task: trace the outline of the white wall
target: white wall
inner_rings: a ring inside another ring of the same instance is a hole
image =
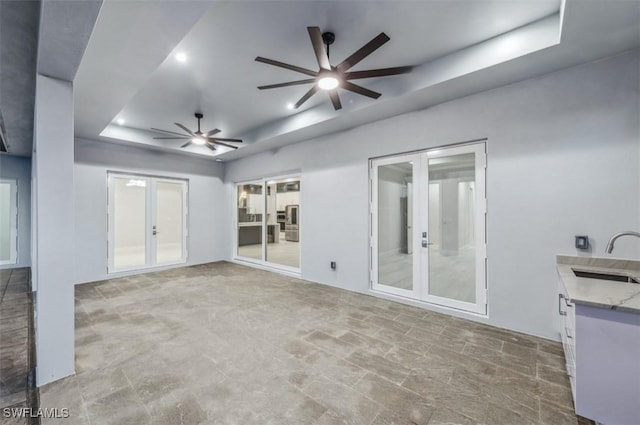
[[[188,265],[217,261],[229,257],[230,235],[228,228],[232,198],[227,194],[223,179],[223,166],[212,161],[199,158],[147,150],[108,143],[76,139],[75,148],[75,206],[76,254],[75,283],[81,283],[107,279],[107,171],[116,171],[188,179],[189,191],[189,214]]]
[[[31,169],[31,158],[12,156],[4,154],[0,156],[0,178],[12,179],[17,181],[18,189],[17,197],[18,209],[18,233],[17,262],[16,264],[0,266],[0,268],[4,268],[27,267],[31,265]]]
[[[602,256],[608,236],[623,229],[640,229],[640,123],[639,54],[635,51],[620,56],[572,68],[349,130],[242,159],[226,165],[226,179],[228,183],[277,173],[295,167],[301,168],[302,278],[367,293],[369,287],[368,254],[368,158],[487,137],[488,150],[487,192],[488,200],[488,256],[489,324],[557,339],[555,253],[574,254],[574,234],[589,234],[596,255]],[[640,253],[640,240],[626,239],[616,245],[615,256],[636,258]],[[337,261],[337,271],[332,271],[328,265],[331,260]]]

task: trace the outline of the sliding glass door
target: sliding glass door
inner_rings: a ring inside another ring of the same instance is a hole
[[[133,270],[156,266],[186,263],[187,252],[186,248],[187,226],[187,181],[116,173],[108,173],[108,269],[109,273]]]
[[[293,271],[300,271],[300,185],[301,181],[299,176],[292,176],[237,183],[236,188],[236,245],[235,258]]]
[[[372,255],[372,289],[467,311],[486,314],[486,287],[485,274],[486,260],[485,225],[486,204],[485,193],[485,144],[481,143],[431,150],[413,154],[377,159],[371,161],[372,209],[371,245]]]

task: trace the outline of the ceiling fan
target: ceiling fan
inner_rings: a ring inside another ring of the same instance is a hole
[[[242,143],[242,140],[226,138],[211,137],[222,131],[218,129],[214,129],[207,132],[201,132],[200,121],[203,117],[203,113],[195,113],[194,115],[198,122],[198,127],[197,131],[193,132],[183,125],[179,123],[173,123],[188,134],[183,134],[179,133],[155,128],[151,128],[152,131],[172,135],[172,137],[155,137],[152,139],[162,139],[185,140],[189,140],[180,147],[184,148],[192,144],[199,145],[205,145],[210,149],[215,151],[216,149],[215,145],[220,145],[234,149],[238,149],[238,147],[224,142]]]
[[[294,108],[298,108],[320,89],[327,91],[335,110],[339,110],[342,106],[337,89],[341,88],[361,95],[376,99],[382,94],[352,83],[351,80],[402,74],[410,72],[413,67],[407,66],[348,72],[347,71],[391,39],[383,32],[336,66],[332,66],[329,60],[329,47],[335,40],[335,34],[331,32],[321,33],[320,27],[307,27],[307,28],[319,67],[319,71],[315,71],[258,56],[255,61],[287,69],[307,75],[313,78],[257,87],[261,90],[313,83],[313,87],[295,103]]]

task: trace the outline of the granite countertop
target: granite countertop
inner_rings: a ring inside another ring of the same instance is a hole
[[[575,276],[573,270],[589,271],[616,274],[628,274],[640,281],[640,261],[603,258],[584,257],[557,255],[557,271],[571,302],[603,308],[640,314],[640,284],[605,280],[601,279],[580,277]]]

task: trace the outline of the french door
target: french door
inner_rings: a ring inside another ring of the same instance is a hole
[[[484,143],[476,143],[371,160],[371,283],[374,290],[486,315],[486,250],[485,227],[486,206],[485,185],[486,159]]]
[[[151,267],[185,263],[187,258],[187,181],[181,180],[115,173],[108,173],[108,273],[114,273]]]

